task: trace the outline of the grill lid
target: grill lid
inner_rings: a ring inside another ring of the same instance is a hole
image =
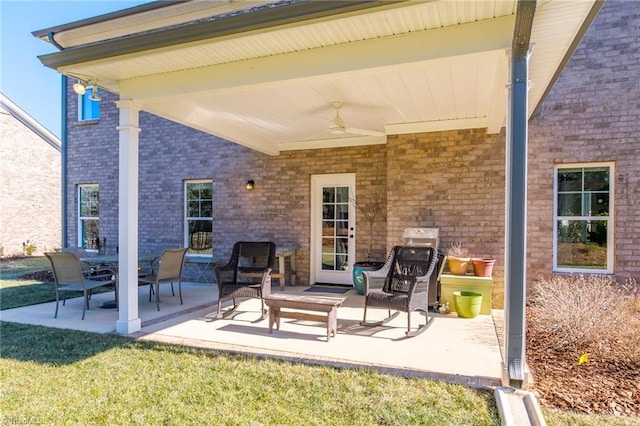
[[[438,247],[439,228],[405,228],[403,235],[403,240],[404,244],[408,246],[430,247]]]

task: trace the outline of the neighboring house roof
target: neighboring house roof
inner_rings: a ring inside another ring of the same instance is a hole
[[[44,64],[65,75],[94,83],[137,104],[141,109],[271,155],[287,150],[385,143],[387,135],[476,128],[486,128],[489,133],[500,132],[506,120],[509,59],[514,33],[516,0],[448,1],[340,1],[214,1],[158,2],[86,20],[34,32],[35,36],[53,43],[65,50],[39,57]],[[546,0],[537,3],[531,34],[533,50],[529,63],[531,84],[528,96],[530,115],[539,105],[603,3],[595,0],[572,1]],[[331,103],[341,101],[340,118]],[[346,129],[329,130],[342,120]]]
[[[2,93],[0,93],[0,113],[11,115],[36,134],[59,152],[61,151],[61,140],[52,133],[22,109],[14,103]]]

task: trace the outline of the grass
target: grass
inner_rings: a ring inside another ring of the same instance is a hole
[[[284,362],[135,340],[125,336],[100,334],[0,322],[0,410],[2,422],[25,424],[181,424],[232,424],[343,425],[394,424],[496,425],[500,422],[491,392],[420,379],[410,379],[357,370],[345,370]],[[45,269],[49,266],[45,258],[27,258],[22,261],[2,261],[0,273],[0,310],[54,300],[52,283],[17,280],[24,273]],[[542,408],[548,425],[625,426],[633,424],[629,420],[605,416],[584,415]]]
[[[55,290],[54,283],[19,279],[23,274],[39,271],[50,270],[51,266],[49,260],[45,257],[27,257],[5,260],[0,261],[0,310],[8,309],[53,301],[55,301]],[[67,292],[67,298],[82,296],[82,292]],[[94,290],[94,294],[114,290],[107,288],[99,288]]]
[[[28,257],[22,258],[3,260],[0,264],[0,309],[9,309],[22,306],[26,306],[55,300],[55,291],[53,283],[47,283],[31,280],[21,280],[20,276],[32,272],[46,270],[50,269],[50,264],[47,258],[43,257]]]
[[[0,322],[0,410],[3,422],[47,424],[286,424],[290,425],[405,424],[498,425],[499,420],[491,392],[421,379],[390,376],[368,371],[313,366],[136,340],[115,334],[101,334]],[[18,261],[3,261],[0,283],[1,310],[54,300],[53,284],[20,280],[22,274],[49,268],[46,259],[29,258]]]
[[[1,323],[0,372],[0,410],[4,419],[28,419],[39,424],[174,424],[357,425],[437,424],[458,425],[498,425],[499,421],[491,392],[415,378],[404,378],[367,371],[305,365],[136,340],[117,335],[105,335],[10,323]]]
[[[50,269],[50,261],[45,257],[27,257],[23,258],[3,259],[0,263],[0,279],[5,280],[13,280],[18,279],[21,275],[32,272]]]

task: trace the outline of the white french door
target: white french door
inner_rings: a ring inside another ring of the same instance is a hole
[[[310,283],[352,284],[352,270],[355,259],[355,206],[349,201],[355,198],[355,173],[346,174],[327,174],[311,176],[311,239]]]

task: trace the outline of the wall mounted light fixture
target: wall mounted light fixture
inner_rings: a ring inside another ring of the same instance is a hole
[[[255,184],[254,180],[248,180],[245,185],[245,188],[248,190],[253,190],[255,185]]]
[[[80,95],[84,95],[86,93],[86,89],[87,87],[86,83],[82,81],[77,81],[73,86],[74,91],[78,94]]]
[[[99,94],[98,93],[98,88],[97,84],[93,84],[92,90],[92,94],[90,95],[90,99],[93,101],[101,101],[101,98]]]

